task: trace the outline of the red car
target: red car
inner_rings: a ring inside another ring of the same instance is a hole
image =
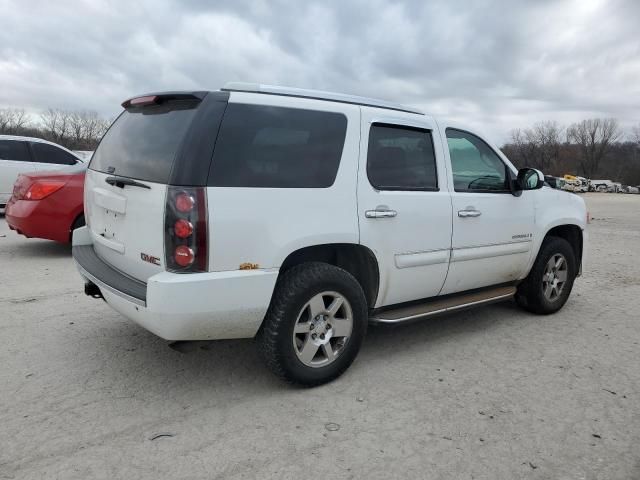
[[[71,242],[72,230],[85,224],[83,210],[83,194],[86,165],[81,164],[46,173],[45,171],[25,173],[19,175],[14,185],[13,193],[6,206],[5,218],[10,228],[29,238],[34,237],[52,240],[65,243]]]

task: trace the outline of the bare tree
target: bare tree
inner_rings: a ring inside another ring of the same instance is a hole
[[[69,139],[74,149],[93,149],[107,129],[109,125],[108,121],[98,116],[97,112],[89,111],[79,111],[77,112],[71,112],[68,119],[69,131]]]
[[[640,145],[640,122],[636,125],[631,127],[631,131],[632,139],[639,147]]]
[[[553,167],[557,163],[559,156],[563,129],[556,121],[547,121],[537,123],[531,128],[522,130],[518,129],[512,130],[510,134],[511,140],[511,145],[523,165],[534,167],[546,171]]]
[[[546,121],[535,124],[529,135],[536,146],[539,160],[539,168],[544,171],[549,169],[557,163],[559,156],[563,128],[555,121]]]
[[[0,133],[9,134],[16,134],[28,126],[30,118],[24,109],[0,109]]]
[[[510,132],[511,145],[520,161],[521,165],[526,166],[536,166],[536,151],[535,144],[531,142],[527,130],[515,129]]]
[[[619,139],[622,133],[617,120],[612,118],[604,119],[588,119],[572,125],[567,129],[567,136],[568,140],[578,145],[580,152],[580,157],[579,161],[582,172],[587,178],[591,178],[599,172],[601,162],[607,153],[613,143]]]
[[[74,144],[74,148],[79,148],[78,145],[82,143],[84,138],[85,132],[85,127],[87,112],[72,112],[69,118],[69,127],[71,140]]]
[[[40,117],[41,122],[48,136],[57,143],[63,143],[67,140],[71,133],[71,120],[72,114],[71,112],[50,108],[41,114]]]

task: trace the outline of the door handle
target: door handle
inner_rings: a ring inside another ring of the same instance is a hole
[[[473,209],[464,209],[466,210],[462,210],[458,211],[458,216],[462,218],[471,217],[479,217],[481,214],[481,212],[477,210]]]
[[[377,209],[375,210],[369,210],[365,211],[365,217],[368,218],[389,218],[396,217],[398,213],[394,210],[387,210]]]

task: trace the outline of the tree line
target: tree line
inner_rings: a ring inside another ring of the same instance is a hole
[[[540,169],[546,174],[557,176],[568,174],[583,176],[590,179],[607,179],[629,185],[640,185],[640,124],[633,127],[626,133],[615,118],[595,118],[583,120],[565,127],[554,121],[545,121],[537,123],[529,128],[512,130],[509,135],[509,141],[502,147],[502,151],[518,167],[528,166]]]
[[[94,150],[111,123],[111,120],[101,117],[95,111],[70,111],[50,108],[40,114],[35,118],[30,115],[22,109],[6,109],[0,109],[0,134],[36,137],[51,141],[73,150]]]

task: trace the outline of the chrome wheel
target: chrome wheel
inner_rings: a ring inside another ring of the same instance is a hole
[[[296,321],[293,332],[293,344],[297,357],[304,365],[316,368],[325,366],[331,363],[340,355],[348,341],[353,329],[353,314],[351,306],[346,298],[338,292],[328,291],[315,295],[301,310]]]
[[[566,258],[561,254],[553,254],[546,265],[542,279],[542,287],[545,298],[549,301],[553,302],[559,298],[564,288],[568,275],[568,264]]]

